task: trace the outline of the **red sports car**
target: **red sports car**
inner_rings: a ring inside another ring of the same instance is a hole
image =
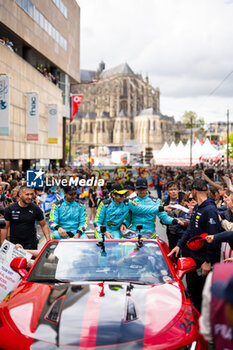
[[[194,261],[190,258],[180,258],[176,265],[173,259],[167,258],[168,246],[160,240],[137,240],[108,240],[104,241],[90,240],[59,240],[49,241],[43,248],[30,271],[26,271],[26,258],[15,258],[10,266],[22,276],[22,280],[16,289],[9,294],[0,305],[0,348],[9,350],[44,349],[83,349],[154,349],[158,350],[181,349],[206,349],[206,345],[198,333],[198,313],[191,303],[181,279],[184,274],[195,267]]]

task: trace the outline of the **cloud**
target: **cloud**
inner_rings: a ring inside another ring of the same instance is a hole
[[[96,69],[102,59],[106,64],[106,69],[113,67],[123,62],[127,62],[136,74],[141,72],[143,76],[148,75],[151,83],[154,87],[159,87],[161,92],[161,103],[165,111],[170,111],[170,106],[166,107],[165,102],[174,99],[174,109],[172,114],[179,114],[181,110],[191,109],[186,107],[186,102],[193,106],[199,105],[196,101],[206,98],[223,80],[233,69],[232,59],[233,55],[233,47],[231,43],[233,35],[232,19],[233,15],[233,0],[162,0],[87,0],[78,0],[81,10],[81,69]],[[221,100],[223,104],[230,101],[233,89],[233,74],[217,89],[212,97],[212,112],[206,112],[206,117],[216,119]]]

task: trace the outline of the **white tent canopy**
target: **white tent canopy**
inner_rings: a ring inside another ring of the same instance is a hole
[[[215,157],[219,156],[219,155],[221,152],[217,150],[217,149],[212,146],[209,140],[210,139],[206,139],[206,140],[202,147],[203,147],[202,150],[202,156],[203,158],[208,157]]]
[[[185,145],[180,141],[177,147],[173,142],[169,147],[167,143],[165,143],[162,149],[158,152],[154,152],[154,164],[169,165],[186,166],[190,165],[191,150],[190,149],[190,141]],[[208,138],[202,146],[199,140],[192,146],[192,164],[198,163],[204,158],[215,158],[219,156],[223,153],[211,145]]]
[[[170,152],[170,148],[167,142],[165,142],[163,147],[162,148],[159,152],[155,151],[153,151],[153,156],[157,158],[155,159],[166,158],[169,152]]]

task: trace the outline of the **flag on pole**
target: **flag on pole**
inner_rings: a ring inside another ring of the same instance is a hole
[[[72,112],[71,119],[70,121],[72,122],[76,113],[78,110],[78,109],[83,97],[83,95],[72,95]]]

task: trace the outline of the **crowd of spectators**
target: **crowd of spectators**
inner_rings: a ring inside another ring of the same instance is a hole
[[[0,37],[0,43],[3,45],[7,46],[10,50],[14,52],[15,51],[14,46],[12,42],[12,41],[9,40],[9,38],[2,37],[1,39]]]
[[[58,85],[58,79],[53,75],[49,69],[42,64],[41,64],[36,67],[36,68],[42,75],[56,85]],[[13,42],[8,38],[4,37],[1,37],[0,40],[0,44],[1,44],[9,48],[12,52],[16,52],[17,50],[14,46]]]
[[[89,196],[83,196],[84,188],[79,187],[79,199],[89,199],[90,215],[91,222],[94,218],[97,207],[101,200],[108,197],[112,184],[119,183],[123,185],[125,189],[130,188],[134,197],[135,184],[138,177],[146,177],[149,187],[149,191],[155,193],[165,206],[180,204],[188,210],[184,211],[178,209],[170,210],[169,215],[180,220],[184,220],[187,224],[182,227],[178,225],[167,225],[167,234],[170,251],[184,256],[190,256],[189,248],[182,243],[199,232],[204,232],[208,234],[205,240],[205,250],[209,252],[208,245],[215,245],[224,242],[229,242],[231,254],[233,246],[233,172],[231,168],[210,165],[206,166],[202,164],[187,168],[156,166],[147,168],[142,166],[137,168],[131,167],[120,167],[113,170],[94,170],[89,167],[73,168],[69,167],[45,171],[45,177],[49,180],[43,189],[35,189],[35,202],[37,196],[53,194],[61,197],[63,189],[58,180],[79,177],[79,181],[83,179],[87,180],[92,177],[104,179],[104,185],[100,187],[95,184],[87,188]],[[218,334],[211,330],[211,314],[216,315],[217,310],[210,305],[210,287],[216,280],[221,284],[221,276],[218,272],[217,263],[205,261],[205,255],[200,263],[187,281],[188,285],[194,286],[192,293],[196,290],[198,279],[200,287],[198,294],[199,299],[195,306],[205,315],[206,306],[208,310],[208,316],[201,319],[201,332],[208,341],[217,344]],[[19,201],[19,187],[26,184],[26,173],[21,171],[5,171],[3,168],[0,172],[0,217],[4,215],[4,209],[13,203]],[[204,301],[202,307],[200,297],[206,277],[210,275],[208,279],[209,287],[208,291],[204,287]],[[197,262],[202,253],[197,251],[193,256]],[[221,260],[229,261],[233,260],[230,256],[223,256]],[[224,276],[226,269],[222,263],[220,269]],[[233,276],[233,264],[232,269],[226,276]],[[208,265],[208,269],[204,270],[203,264]],[[200,221],[201,215],[207,218]],[[228,327],[225,319],[222,323]],[[216,232],[212,229],[218,225]],[[224,309],[220,309],[221,317]],[[219,255],[216,261],[221,261]],[[213,300],[219,297],[217,293]],[[213,275],[210,271],[213,266]],[[201,265],[202,270],[198,271]]]
[[[209,183],[209,196],[214,199],[218,207],[226,208],[226,200],[233,191],[233,174],[230,169],[222,168],[204,168],[197,166],[193,167],[181,168],[159,166],[146,168],[147,167],[122,167],[111,170],[94,170],[88,167],[83,166],[80,168],[72,168],[68,167],[44,171],[47,178],[47,183],[51,183],[52,179],[69,179],[71,176],[86,180],[92,176],[105,179],[105,185],[98,189],[101,193],[107,189],[109,182],[118,182],[123,184],[127,181],[134,181],[139,177],[146,177],[150,188],[157,191],[158,197],[164,200],[168,197],[168,185],[172,180],[180,192],[185,192],[190,191],[193,181],[197,178],[201,178]],[[3,168],[0,172],[0,185],[5,197],[5,203],[16,197],[17,189],[26,182],[26,172],[15,170],[5,171]],[[54,193],[59,191],[59,186],[48,186],[44,188],[46,193]],[[0,196],[0,203],[3,202],[3,196]]]
[[[56,85],[58,85],[58,79],[45,67],[42,64],[40,65],[36,67],[39,72],[46,78],[52,82]]]

